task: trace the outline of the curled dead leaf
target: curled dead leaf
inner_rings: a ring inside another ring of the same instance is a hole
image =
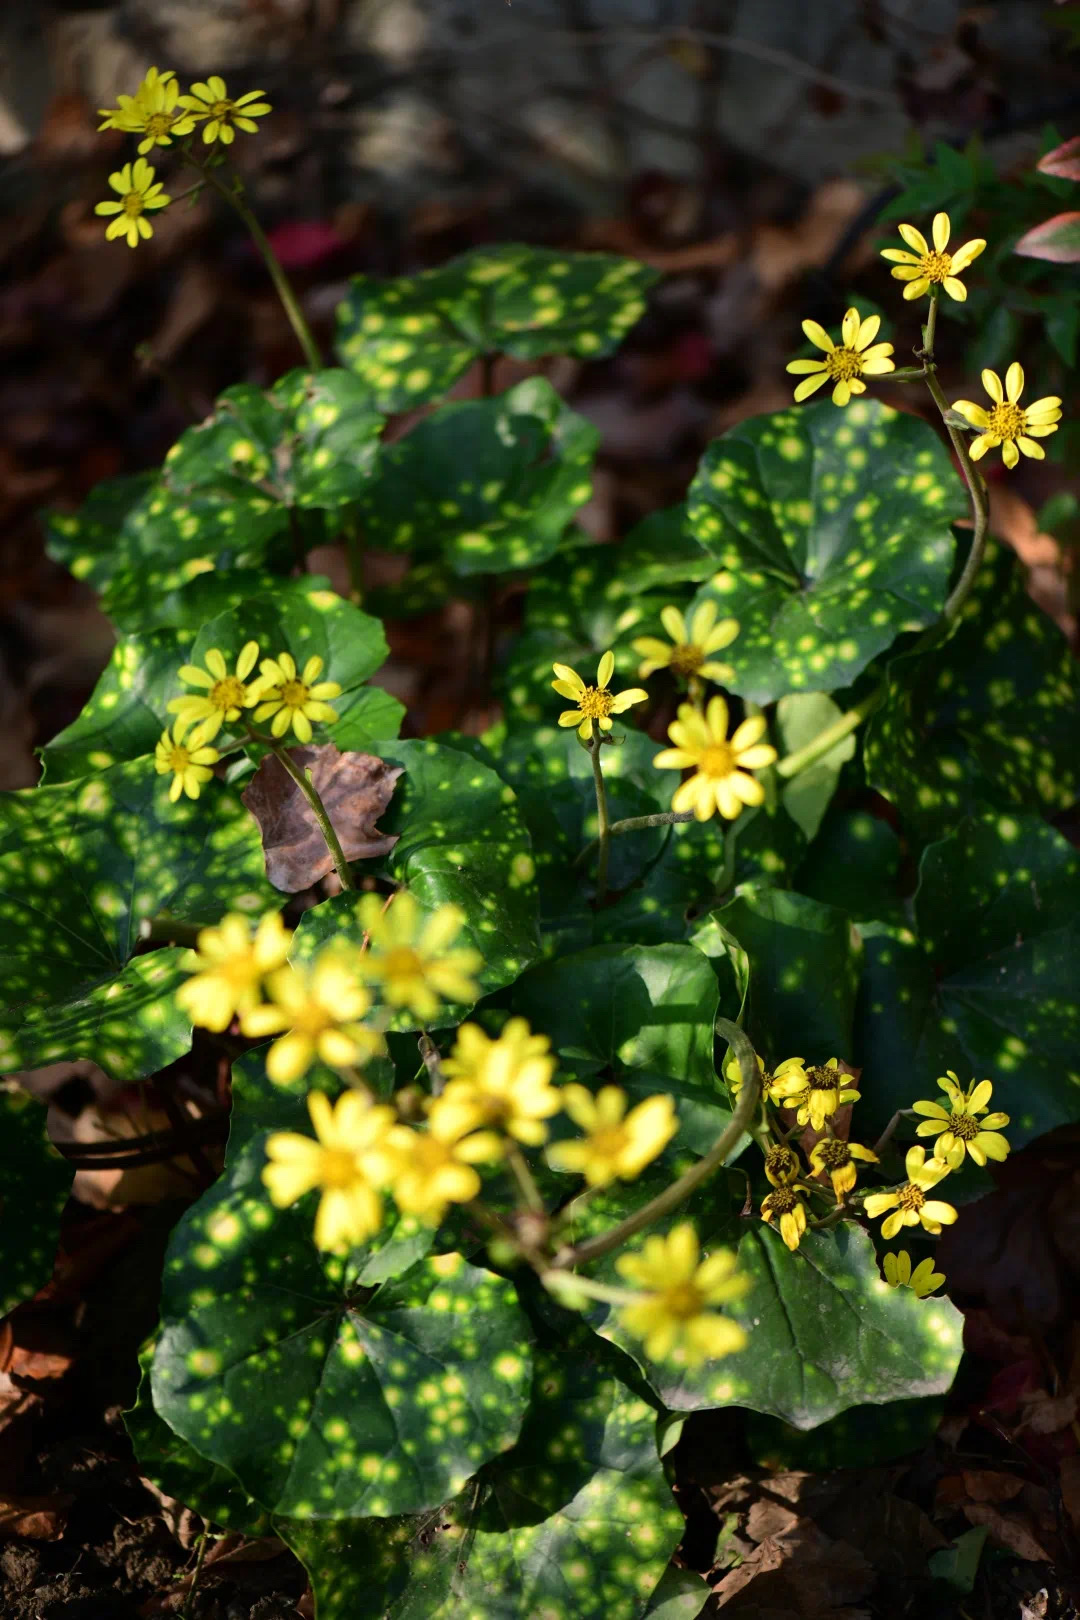
[[[334,744],[290,748],[291,757],[301,770],[309,772],[348,861],[385,855],[393,848],[398,836],[381,834],[374,823],[390,802],[401,769],[369,754],[355,752],[341,753]],[[241,797],[260,826],[269,881],[278,889],[292,894],[304,890],[331,871],[333,863],[314,815],[306,799],[274,754],[267,754]]]

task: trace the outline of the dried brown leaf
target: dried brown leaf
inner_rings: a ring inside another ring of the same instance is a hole
[[[69,1508],[74,1498],[66,1493],[53,1493],[48,1496],[0,1496],[0,1539],[17,1537],[38,1540],[53,1540],[62,1536]]]
[[[341,753],[334,744],[290,748],[290,755],[302,772],[308,770],[348,860],[383,856],[393,848],[398,836],[381,834],[374,823],[388,805],[401,770],[374,756],[357,752]],[[278,889],[292,894],[307,888],[331,871],[333,862],[311,807],[275,755],[266,755],[241,798],[258,821],[262,837],[269,881]]]

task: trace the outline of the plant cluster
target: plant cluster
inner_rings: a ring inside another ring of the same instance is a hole
[[[986,1164],[1075,1113],[1069,942],[1080,891],[1080,862],[1048,819],[1076,799],[1077,681],[1068,657],[989,531],[980,457],[1038,457],[1062,415],[1056,395],[1024,405],[1021,363],[982,374],[990,406],[945,399],[934,359],[940,298],[961,299],[985,243],[951,249],[948,217],[885,253],[908,299],[928,300],[916,363],[898,370],[878,315],[803,329],[821,358],[793,359],[797,401],[830,384],[832,398],[746,421],[707,448],[684,504],[649,517],[618,546],[593,546],[573,522],[588,497],[596,436],[540,376],[479,401],[436,403],[478,356],[610,353],[641,313],[652,273],[626,260],[508,246],[388,284],[358,277],[339,313],[339,367],[324,367],[292,291],[282,294],[310,364],[267,388],[233,386],[151,474],[102,484],[79,512],[48,518],[51,552],[96,587],[119,632],[113,657],[81,715],[43,749],[44,782],[1,801],[0,902],[11,972],[0,1059],[10,1069],[81,1056],[136,1084],[181,1058],[231,1066],[233,1111],[225,1170],[177,1224],[165,1263],[159,1328],[130,1428],[144,1468],[166,1489],[225,1526],[273,1525],[311,1568],[320,1616],[640,1617],[675,1599],[688,1616],[707,1595],[664,1572],[682,1529],[664,1463],[686,1411],[731,1404],[809,1429],[844,1411],[946,1390],[960,1355],[960,1319],[932,1257],[885,1249],[901,1232],[924,1245],[983,1187]],[[528,577],[524,620],[498,670],[503,718],[483,737],[399,738],[403,709],[371,680],[388,652],[379,613],[398,618]],[[154,72],[106,118],[150,146],[172,142],[246,215],[216,160],[267,104]],[[960,467],[929,423],[862,396],[876,377],[927,387]],[[350,551],[352,597],[305,571],[308,550],[337,536]],[[128,241],[155,204],[141,151],[118,185]],[[404,583],[363,597],[364,548],[408,554]],[[26,1215],[48,1231],[50,1184],[44,1172]],[[382,445],[387,416],[417,410],[410,432]],[[20,1161],[44,1148],[13,1109]]]

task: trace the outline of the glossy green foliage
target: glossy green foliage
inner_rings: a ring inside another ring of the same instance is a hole
[[[561,352],[593,359],[611,353],[645,311],[644,296],[657,274],[640,263],[607,255],[554,251],[513,243],[466,253],[441,268],[386,282],[363,276],[353,277],[347,298],[338,308],[338,350],[384,412],[405,411],[442,396],[478,357],[501,351],[526,360]]]
[[[310,1208],[274,1210],[262,1189],[263,1139],[255,1136],[231,1158],[228,1171],[183,1219],[173,1235],[165,1265],[161,1333],[153,1359],[153,1404],[170,1426],[207,1458],[228,1468],[262,1507],[299,1518],[334,1518],[421,1511],[459,1490],[479,1466],[514,1443],[527,1402],[531,1380],[530,1337],[511,1284],[453,1253],[420,1260],[375,1287],[361,1283],[356,1260],[319,1253],[312,1244]]]
[[[898,806],[905,826],[923,842],[940,837],[963,818],[985,805],[1055,813],[1074,802],[1080,782],[1080,682],[1076,664],[1060,631],[1032,602],[1025,589],[1021,566],[1010,549],[992,544],[955,633],[943,646],[920,656],[907,654],[889,664],[886,702],[871,721],[866,742],[867,779]]]
[[[595,428],[566,407],[545,378],[529,378],[497,398],[449,404],[436,411],[379,456],[378,471],[358,501],[366,542],[376,547],[438,555],[456,575],[504,571],[542,563],[552,555],[575,511],[592,496],[591,467],[599,437]]]
[[[47,523],[50,554],[99,590],[104,608],[120,629],[139,630],[161,623],[159,603],[167,602],[194,577],[212,570],[289,566],[299,546],[307,549],[302,518],[320,510],[334,511],[355,499],[368,480],[382,422],[364,388],[346,371],[327,370],[316,373],[291,372],[266,393],[244,383],[226,390],[207,421],[187,430],[170,450],[158,480],[144,474],[99,485],[77,515],[51,514]]]
[[[12,1083],[0,1086],[0,1220],[8,1236],[0,1246],[0,1319],[48,1281],[53,1269],[60,1217],[71,1187],[72,1169],[48,1142],[44,1107]]]
[[[190,1026],[175,1010],[176,952],[171,949],[138,956],[142,928],[165,916],[189,923],[215,922],[229,908],[257,914],[277,899],[266,880],[257,826],[231,790],[211,782],[198,801],[169,802],[167,779],[156,774],[151,759],[140,759],[104,770],[93,778],[0,795],[0,916],[6,932],[2,956],[6,993],[5,1020],[0,1038],[0,1067],[15,1068],[75,1057],[91,1057],[117,1079],[136,1079],[168,1064],[190,1045]]]
[[[947,1299],[918,1300],[910,1290],[890,1288],[880,1277],[873,1242],[862,1229],[850,1223],[804,1236],[797,1253],[790,1253],[778,1234],[763,1224],[729,1220],[715,1225],[710,1239],[737,1247],[739,1270],[750,1279],[750,1291],[727,1311],[748,1330],[745,1349],[697,1368],[680,1368],[677,1362],[652,1363],[618,1324],[610,1322],[600,1330],[636,1358],[664,1405],[679,1410],[740,1405],[778,1418],[797,1429],[811,1429],[848,1408],[941,1393],[949,1388],[961,1355],[963,1317]],[[702,1209],[698,1227],[707,1232],[710,1215]]]
[[[569,1321],[561,1343],[537,1354],[532,1406],[516,1447],[486,1468],[466,1491],[428,1516],[374,1520],[349,1528],[318,1525],[285,1528],[285,1537],[309,1568],[316,1593],[318,1620],[521,1620],[635,1620],[644,1613],[683,1527],[656,1451],[656,1413],[620,1381]]]
[[[866,1096],[867,1128],[882,1128],[895,1108],[908,1106],[917,1096],[937,1099],[936,1078],[953,1069],[964,1087],[987,1077],[995,1083],[994,1106],[1011,1114],[1008,1140],[1016,1147],[1040,1132],[1080,1118],[1080,1011],[1075,993],[1075,969],[1080,936],[1080,858],[1069,842],[1035,817],[985,812],[924,852],[915,902],[916,932],[895,928],[863,929],[866,960],[856,1031],[856,1046],[874,1081]]]
[[[316,742],[333,741],[341,748],[361,749],[374,738],[395,735],[404,710],[389,694],[364,684],[386,659],[387,645],[380,622],[344,601],[321,577],[306,576],[296,580],[282,581],[203,622],[198,630],[182,626],[122,637],[80,716],[42,751],[48,781],[69,780],[152,752],[163,731],[173,723],[168,701],[183,695],[204,693],[181,680],[178,671],[185,663],[202,667],[209,648],[221,650],[231,671],[245,642],[256,639],[265,658],[289,651],[301,672],[308,658],[319,655],[325,665],[320,679],[334,679],[344,690],[334,702],[339,721],[318,728]],[[243,725],[225,728],[214,741],[219,750],[231,736],[243,736]]]
[[[482,959],[477,981],[485,994],[515,980],[539,953],[535,867],[530,845],[512,790],[484,765],[458,751],[429,741],[404,741],[374,745],[381,758],[404,769],[390,806],[380,819],[381,830],[398,837],[393,849],[378,868],[410,891],[426,915],[450,902],[463,912],[464,926],[454,945],[478,949]],[[305,957],[331,937],[359,942],[364,934],[355,913],[355,897],[342,894],[306,913],[297,932],[296,953]],[[459,1023],[469,1008],[445,1006],[436,1018],[436,1028]],[[418,1028],[415,1014],[403,1008],[390,1023],[393,1029]]]
[[[715,558],[720,574],[700,595],[740,621],[740,635],[723,656],[734,668],[733,690],[761,704],[796,691],[829,691],[848,684],[902,632],[928,626],[942,607],[955,548],[949,524],[967,511],[964,490],[936,433],[926,423],[870,400],[857,400],[842,412],[828,402],[750,420],[734,428],[707,449],[688,495],[689,522],[696,537]]]

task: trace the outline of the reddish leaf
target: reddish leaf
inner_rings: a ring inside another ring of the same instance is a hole
[[[67,1493],[55,1492],[48,1496],[0,1496],[0,1539],[21,1538],[40,1540],[53,1540],[62,1536],[66,1519],[73,1497]]]
[[[1056,215],[1025,233],[1015,245],[1014,251],[1020,255],[1057,263],[1071,263],[1080,262],[1080,212],[1072,211]]]
[[[384,856],[393,846],[398,836],[381,834],[374,823],[389,803],[401,768],[391,766],[375,756],[357,752],[341,754],[334,744],[290,748],[290,756],[302,772],[308,770],[348,860]],[[276,757],[268,753],[241,797],[260,825],[269,881],[278,889],[292,894],[305,889],[332,870],[333,862],[309,803]]]
[[[1068,140],[1045,154],[1038,162],[1036,166],[1039,171],[1057,177],[1075,180],[1080,180],[1080,135]]]

